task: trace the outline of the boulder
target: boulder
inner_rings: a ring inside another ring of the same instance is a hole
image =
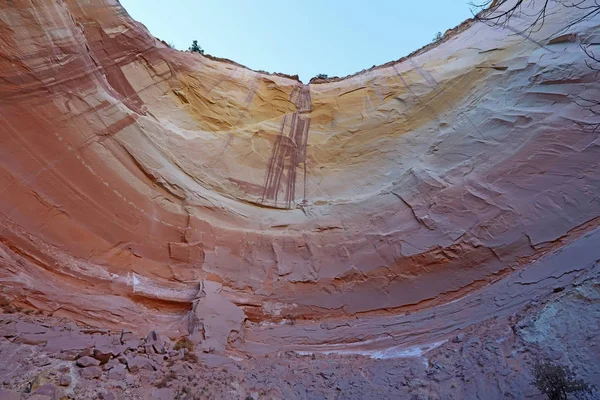
[[[126,369],[124,365],[120,364],[115,366],[109,371],[108,375],[109,379],[114,380],[120,381],[124,379],[126,375]]]
[[[102,365],[103,370],[107,371],[115,367],[115,366],[122,365],[117,359],[113,358],[106,362],[108,363]]]
[[[65,375],[67,374],[60,376],[59,382],[60,386],[65,386],[65,387],[70,385],[72,381],[72,379],[70,375]]]
[[[17,392],[6,390],[4,390],[0,389],[0,400],[20,400],[21,398],[21,394]]]
[[[45,384],[41,386],[35,391],[35,394],[49,396],[53,398],[55,397],[56,393],[56,388],[54,385],[50,384]]]
[[[127,359],[127,366],[128,370],[132,373],[136,373],[142,369],[151,370],[153,370],[152,366],[149,359],[145,357],[137,356],[130,358]]]
[[[93,351],[93,358],[99,361],[101,365],[105,364],[110,360],[112,356],[112,352],[110,350],[108,351],[102,351],[97,349]]]
[[[81,370],[81,376],[85,378],[90,379],[99,378],[102,374],[102,370],[100,367],[96,366],[88,366],[90,367],[86,367]]]
[[[100,361],[96,359],[89,356],[85,356],[80,358],[79,358],[76,363],[78,366],[83,368],[92,366],[96,366],[100,365]]]
[[[86,348],[84,349],[78,353],[78,358],[85,357],[87,356],[90,357],[93,355],[93,349],[91,348]]]
[[[102,400],[114,400],[116,399],[115,395],[111,392],[105,392],[99,394],[99,398]]]

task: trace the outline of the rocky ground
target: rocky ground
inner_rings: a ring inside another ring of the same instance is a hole
[[[600,387],[600,343],[597,338],[600,330],[600,275],[595,267],[591,272],[583,274],[568,287],[558,287],[532,302],[517,315],[507,318],[495,318],[464,330],[438,347],[423,354],[416,352],[399,358],[377,359],[353,355],[285,353],[257,358],[203,353],[185,339],[173,342],[153,332],[141,339],[128,332],[107,331],[83,327],[45,315],[29,314],[6,303],[0,319],[1,400],[24,399],[48,400],[55,399],[347,399],[541,399],[545,398],[532,384],[532,366],[535,359],[546,359],[573,368],[578,378]],[[599,392],[593,392],[588,398],[598,398]]]

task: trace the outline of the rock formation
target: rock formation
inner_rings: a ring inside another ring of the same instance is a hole
[[[144,337],[150,329],[174,339],[189,335],[202,351],[244,357],[282,352],[360,354],[383,358],[431,349],[473,325],[518,314],[531,299],[571,283],[600,259],[600,138],[587,124],[599,121],[575,100],[600,98],[600,83],[579,44],[600,44],[599,18],[582,18],[588,11],[553,3],[541,27],[523,34],[533,18],[522,13],[500,27],[470,20],[445,35],[444,40],[403,59],[341,79],[304,84],[290,76],[256,72],[229,61],[171,49],[128,16],[117,0],[12,1],[3,3],[0,13],[0,274],[3,295],[18,307],[38,310],[92,327],[129,330]]]

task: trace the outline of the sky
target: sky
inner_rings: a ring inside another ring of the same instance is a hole
[[[174,44],[177,49],[186,50],[195,39],[207,54],[230,59],[253,69],[284,73],[292,75],[298,74],[303,82],[320,73],[330,76],[344,76],[400,58],[430,42],[438,31],[442,32],[459,24],[472,16],[467,0],[241,0],[119,0],[134,19],[141,22],[158,38]]]

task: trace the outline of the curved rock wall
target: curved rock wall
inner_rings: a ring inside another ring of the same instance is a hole
[[[600,98],[600,85],[578,43],[600,43],[597,20],[587,19],[565,29],[585,11],[554,5],[543,26],[529,35],[519,34],[530,22],[524,14],[502,27],[467,21],[440,44],[408,58],[337,81],[306,85],[287,77],[254,72],[231,62],[169,49],[129,16],[116,0],[83,1],[13,0],[0,9],[0,275],[4,291],[22,303],[92,325],[161,330],[173,334],[200,333],[210,346],[225,347],[229,333],[243,335],[243,325],[301,319],[334,319],[411,310],[451,301],[502,277],[596,226],[600,215],[600,140],[597,133],[581,127],[592,118],[574,102],[575,97]]]

